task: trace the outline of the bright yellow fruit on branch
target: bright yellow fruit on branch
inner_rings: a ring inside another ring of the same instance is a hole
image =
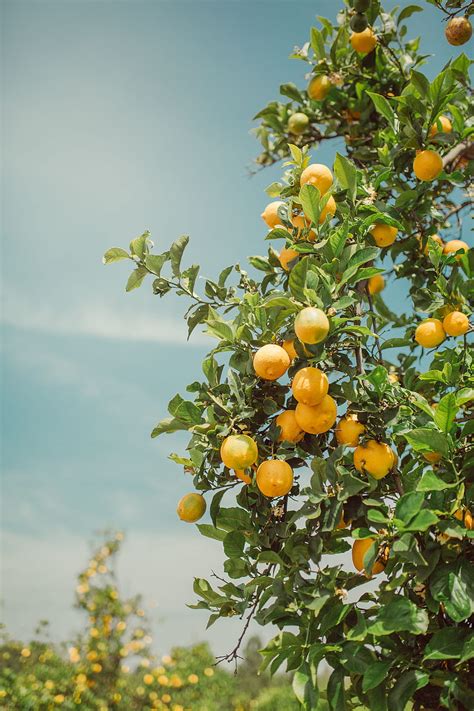
[[[362,473],[366,472],[376,479],[384,478],[394,467],[396,463],[396,458],[395,454],[388,444],[374,440],[368,440],[365,444],[357,446],[354,452],[353,460],[355,468]]]
[[[285,271],[289,271],[290,267],[290,262],[292,262],[300,255],[297,251],[291,248],[284,247],[281,251],[279,255],[279,260],[282,267]]]
[[[295,375],[292,382],[292,389],[293,395],[298,402],[310,406],[314,406],[321,402],[323,398],[328,394],[329,384],[326,374],[316,367],[306,367],[299,370]]]
[[[453,311],[444,318],[442,324],[447,335],[452,336],[458,336],[463,335],[468,332],[470,326],[468,317],[460,311]]]
[[[425,348],[430,348],[438,346],[445,340],[446,336],[442,323],[439,319],[433,318],[429,318],[419,324],[415,331],[415,341],[421,346]]]
[[[306,432],[312,434],[321,434],[327,432],[335,423],[337,416],[337,405],[333,398],[329,395],[325,395],[321,401],[316,406],[309,406],[302,403],[298,403],[295,413],[297,424]]]
[[[293,339],[287,339],[283,341],[282,346],[289,356],[291,361],[292,361],[299,356],[298,355],[294,346],[294,342]]]
[[[364,571],[364,557],[372,545],[376,543],[376,539],[372,538],[366,538],[364,539],[358,539],[354,541],[352,552],[352,560],[355,568],[359,571]],[[371,574],[374,575],[381,573],[384,569],[384,565],[380,560],[376,560],[372,568]]]
[[[289,132],[295,135],[300,135],[304,133],[309,124],[309,119],[307,115],[301,112],[298,112],[291,115],[288,121],[288,128]]]
[[[306,184],[312,185],[318,189],[323,196],[331,187],[333,183],[333,176],[331,170],[326,166],[322,164],[312,164],[305,168],[300,177],[300,185],[301,187]]]
[[[452,133],[452,124],[450,120],[447,116],[440,115],[437,120],[430,128],[429,134],[431,138],[440,132],[445,133]],[[440,124],[441,128],[438,128],[438,124]]]
[[[418,153],[415,158],[413,164],[413,170],[416,177],[420,180],[430,182],[437,178],[443,170],[443,162],[441,156],[436,151],[430,150],[423,150]]]
[[[252,482],[252,477],[243,470],[239,470],[238,469],[234,470],[236,477],[248,485]]]
[[[442,458],[442,454],[438,452],[425,452],[424,451],[423,456],[429,463],[434,464],[438,463],[441,459]]]
[[[256,374],[263,379],[272,381],[277,379],[285,373],[290,365],[290,358],[284,348],[276,344],[267,344],[257,350],[253,358],[253,366]]]
[[[369,278],[367,287],[370,295],[374,295],[380,293],[385,287],[385,282],[384,278],[380,273]]]
[[[358,446],[360,437],[365,431],[365,426],[359,422],[356,414],[352,413],[347,415],[340,419],[335,432],[336,438],[339,445],[345,445],[350,447],[354,447]]]
[[[331,87],[331,83],[329,79],[326,75],[320,75],[312,78],[308,85],[307,92],[310,99],[318,101],[322,101],[327,95]]]
[[[256,480],[257,486],[262,493],[269,498],[273,498],[283,496],[289,493],[293,485],[293,470],[286,461],[273,459],[267,460],[261,463],[257,471]]]
[[[303,438],[305,433],[299,426],[296,420],[295,414],[295,410],[286,410],[278,415],[275,422],[281,431],[277,441],[285,441],[293,443],[297,443]]]
[[[294,327],[295,332],[298,338],[302,343],[309,344],[316,344],[322,342],[327,337],[330,326],[327,316],[322,310],[315,307],[306,307],[301,310],[295,318]]]
[[[443,251],[445,255],[453,254],[459,251],[460,252],[456,257],[456,260],[460,260],[463,254],[469,252],[469,247],[467,243],[461,240],[449,240],[445,245]]]
[[[195,522],[201,518],[204,514],[206,509],[206,503],[204,498],[202,495],[195,493],[190,493],[183,496],[178,503],[177,512],[180,519],[186,522]]]
[[[372,51],[375,47],[377,43],[377,39],[373,32],[371,28],[367,28],[363,31],[358,33],[354,32],[351,35],[350,40],[352,48],[359,53],[366,54]]]
[[[327,217],[329,216],[329,219],[335,215],[337,209],[337,205],[333,197],[330,196],[325,206],[321,211],[319,219],[319,224],[323,224]]]
[[[381,248],[387,247],[391,245],[395,240],[398,232],[398,228],[382,223],[375,223],[370,230],[372,236],[376,245]]]
[[[459,46],[465,44],[472,37],[472,25],[467,17],[452,17],[447,24],[445,31],[445,35],[450,45]]]
[[[268,226],[272,229],[281,224],[281,219],[278,214],[278,209],[282,206],[286,204],[281,201],[275,201],[268,204],[265,209],[261,215],[262,218]]]
[[[258,455],[258,450],[256,442],[250,436],[241,434],[242,435],[231,435],[225,438],[220,449],[220,454],[223,464],[230,469],[240,470],[249,468],[257,461]]]

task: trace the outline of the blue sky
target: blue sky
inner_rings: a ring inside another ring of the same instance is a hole
[[[262,189],[278,175],[277,167],[249,178],[245,169],[259,149],[250,132],[252,116],[277,94],[280,82],[303,82],[304,64],[286,59],[295,44],[303,44],[316,14],[331,16],[339,4],[329,0],[126,2],[3,2],[3,23],[3,245],[2,348],[3,414],[2,430],[3,616],[13,633],[27,637],[38,618],[49,617],[55,638],[65,638],[77,623],[71,608],[74,575],[84,561],[93,531],[110,526],[126,530],[128,539],[120,566],[125,590],[144,592],[146,601],[154,601],[158,650],[208,637],[219,652],[231,633],[227,622],[205,633],[203,616],[183,606],[192,599],[192,575],[205,575],[221,561],[218,546],[176,520],[175,503],[191,486],[180,469],[166,458],[185,442],[176,436],[151,441],[149,431],[166,413],[168,399],[199,375],[205,344],[201,336],[186,345],[181,303],[153,297],[147,285],[126,296],[127,265],[103,266],[100,257],[109,246],[123,245],[148,227],[159,250],[184,233],[192,235],[187,260],[202,264],[202,273],[212,275],[225,266],[263,252],[265,227],[259,216],[267,200]],[[425,34],[424,50],[438,54],[428,73],[440,68],[450,56],[439,14],[429,7],[414,19],[413,34]],[[332,163],[336,144],[326,144],[317,151],[319,162]]]

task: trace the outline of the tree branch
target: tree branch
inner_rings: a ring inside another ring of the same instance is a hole
[[[446,167],[454,162],[459,158],[465,154],[470,159],[474,158],[474,142],[465,140],[450,150],[443,158],[443,167],[447,168]]]

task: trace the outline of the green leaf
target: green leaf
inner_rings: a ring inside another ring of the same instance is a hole
[[[310,33],[310,39],[311,47],[317,60],[321,60],[325,58],[325,49],[324,40],[321,32],[316,28],[312,26]]]
[[[289,279],[289,289],[291,293],[298,301],[305,302],[306,298],[305,292],[308,267],[308,258],[303,258],[295,265],[291,271]]]
[[[183,253],[189,241],[189,236],[183,235],[177,240],[172,244],[169,251],[172,271],[174,276],[179,277],[180,275],[180,266]]]
[[[273,240],[282,239],[292,241],[292,237],[290,233],[286,229],[282,228],[276,228],[269,231],[264,240]]]
[[[430,580],[430,591],[433,598],[437,601],[443,604],[446,612],[452,620],[459,623],[470,617],[474,612],[474,572],[467,560],[445,565],[439,565],[433,573]]]
[[[223,543],[224,550],[225,554],[228,558],[237,558],[242,556],[245,544],[245,539],[242,533],[238,531],[230,531],[225,537]]]
[[[399,14],[398,19],[398,23],[400,24],[402,20],[403,20],[409,17],[413,14],[417,12],[421,12],[422,8],[420,6],[414,5],[410,5],[401,10]]]
[[[457,486],[457,482],[451,483],[447,483],[440,478],[435,472],[431,470],[426,470],[423,474],[421,478],[416,487],[416,490],[421,492],[430,491],[440,491]]]
[[[303,98],[301,93],[295,84],[291,83],[285,83],[280,86],[280,93],[285,96],[289,97],[298,103],[303,103]]]
[[[401,674],[391,691],[388,697],[388,711],[404,711],[409,700],[411,700],[416,690],[425,686],[429,683],[429,674],[416,670],[411,670]]]
[[[380,608],[374,622],[368,626],[368,631],[375,636],[383,636],[398,632],[406,631],[415,635],[427,633],[428,625],[428,616],[426,610],[419,608],[412,602],[408,598],[397,596]]]
[[[158,423],[153,430],[150,437],[154,438],[164,433],[172,433],[181,430],[186,430],[189,428],[182,422],[175,418],[165,418]]]
[[[345,691],[344,682],[345,677],[342,667],[334,670],[329,678],[327,688],[327,700],[331,711],[346,711]]]
[[[137,267],[130,275],[126,285],[126,291],[129,292],[135,289],[140,287],[144,279],[148,273],[144,267]]]
[[[431,511],[427,509],[422,509],[409,523],[404,525],[404,529],[408,531],[425,531],[435,525],[439,522],[438,516]]]
[[[445,628],[434,633],[425,649],[424,661],[431,660],[447,659],[460,658],[463,650],[465,637],[462,630],[455,628]]]
[[[166,252],[160,255],[154,255],[148,254],[145,258],[145,265],[147,269],[155,275],[160,276],[161,270],[166,261],[169,259],[169,252]]]
[[[456,394],[451,392],[443,397],[439,402],[434,415],[434,421],[441,431],[447,434],[451,429],[459,409],[459,407],[456,401]]]
[[[430,451],[433,452],[438,452],[445,456],[449,455],[449,442],[445,435],[435,430],[427,428],[416,428],[407,433],[402,434],[415,451],[424,452]]]
[[[467,387],[463,388],[456,393],[456,403],[459,407],[466,403],[474,400],[474,388]]]
[[[318,224],[321,210],[321,196],[319,190],[311,184],[304,184],[300,191],[299,196],[305,216],[317,225]]]
[[[379,113],[385,117],[394,131],[395,129],[395,123],[396,119],[395,114],[390,104],[387,99],[383,96],[379,94],[373,92],[367,91],[366,93],[369,95],[373,102],[378,113]]]
[[[197,527],[200,533],[205,537],[221,541],[223,541],[226,536],[226,532],[219,529],[209,524],[197,524]]]
[[[386,661],[380,661],[372,663],[371,665],[364,674],[362,688],[364,693],[376,687],[383,682],[387,675],[390,668],[394,662],[391,659]]]
[[[334,163],[334,171],[339,182],[344,189],[348,191],[348,196],[352,203],[353,201],[354,203],[357,192],[357,170],[354,164],[347,158],[336,152],[336,157]]]
[[[130,250],[132,254],[136,256],[140,259],[143,259],[147,251],[147,243],[149,236],[149,232],[145,232],[145,233],[138,237],[134,239],[130,242]]]
[[[105,252],[103,259],[103,263],[106,264],[118,261],[125,259],[131,258],[128,252],[121,248],[113,247]]]
[[[424,502],[424,494],[420,492],[409,492],[401,497],[398,501],[395,510],[395,517],[403,522],[408,524],[411,520],[420,510]]]
[[[461,658],[461,663],[465,662],[474,657],[474,633],[470,633],[470,635],[466,641],[465,641]]]
[[[250,516],[248,512],[243,509],[236,507],[231,507],[226,509],[221,508],[217,516],[218,527],[229,531],[233,531],[239,529],[251,529]]]

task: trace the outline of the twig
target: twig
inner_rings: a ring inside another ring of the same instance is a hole
[[[473,142],[467,140],[462,142],[450,150],[443,158],[443,167],[447,166],[454,162],[457,158],[461,156],[465,153],[469,153],[469,157],[474,146]]]
[[[458,213],[467,207],[474,205],[474,200],[467,200],[453,208],[444,215],[444,219],[446,220],[450,218],[452,216]]]
[[[248,629],[250,623],[256,611],[256,609],[260,599],[260,594],[257,594],[246,620],[242,631],[234,648],[228,654],[216,657],[215,667],[216,666],[226,660],[228,663],[235,662],[235,668],[234,673],[237,674],[238,663],[238,659],[243,659],[238,653],[243,640]]]
[[[378,358],[381,364],[383,362],[383,358],[378,330],[376,319],[376,315],[373,306],[373,302],[369,290],[368,285],[368,281],[366,287],[368,303],[372,318],[372,329],[376,336],[376,345],[378,353]]]

